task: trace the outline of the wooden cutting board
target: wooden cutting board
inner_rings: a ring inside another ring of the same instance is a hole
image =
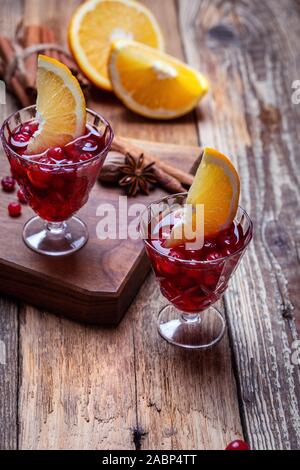
[[[91,193],[88,203],[77,213],[88,226],[90,238],[86,246],[72,256],[56,259],[36,254],[26,247],[22,239],[22,227],[34,213],[27,205],[23,207],[22,217],[16,219],[10,218],[7,213],[7,204],[16,198],[16,194],[9,194],[0,190],[0,291],[46,310],[83,322],[116,325],[121,319],[141,285],[149,269],[149,265],[141,240],[120,239],[114,240],[98,240],[96,233],[96,226],[102,217],[96,215],[99,203],[105,202],[118,206],[119,195],[124,195],[122,188],[104,186],[97,183]],[[162,144],[133,140],[132,142],[185,170],[189,172],[201,153],[199,148]],[[148,196],[138,196],[134,198],[128,198],[128,206],[137,203],[149,203],[165,195],[164,191],[158,188]],[[0,178],[9,174],[9,165],[2,150],[0,156]],[[129,222],[134,219],[129,217]]]

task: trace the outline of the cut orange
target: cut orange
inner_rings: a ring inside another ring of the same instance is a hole
[[[208,82],[205,77],[182,62],[160,51],[132,41],[120,40],[113,43],[108,65],[110,78],[115,92],[127,107],[140,114],[148,117],[160,119],[168,119],[178,117],[192,110],[208,89]]]
[[[201,204],[204,206],[204,237],[212,236],[229,227],[232,223],[237,212],[240,190],[240,182],[238,174],[234,166],[228,158],[218,151],[212,148],[205,148],[203,154],[202,160],[200,164],[191,187],[188,193],[186,203],[192,205],[194,209]],[[187,224],[184,214],[181,223],[173,228],[170,239],[167,242],[168,246],[176,246],[187,241],[187,238],[178,238],[178,233],[191,233]]]
[[[70,48],[79,66],[83,72],[95,85],[108,90],[112,89],[107,70],[107,63],[110,51],[111,43],[118,39],[128,39],[137,41],[159,49],[164,49],[164,44],[163,37],[159,26],[154,16],[146,7],[135,1],[129,0],[89,0],[80,5],[73,15],[70,22],[68,36]]]
[[[60,62],[52,58],[43,55],[39,55],[38,60],[37,83],[37,115],[39,122],[39,128],[29,142],[27,150],[27,154],[37,154],[43,152],[45,149],[56,146],[63,146],[72,140],[84,134],[86,123],[86,105],[84,96],[77,80],[66,66]]]

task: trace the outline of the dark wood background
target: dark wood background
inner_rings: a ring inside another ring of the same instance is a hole
[[[111,121],[116,132],[126,136],[164,142],[194,145],[213,145],[233,157],[241,177],[242,203],[254,221],[255,233],[254,239],[222,302],[229,327],[227,338],[213,350],[199,353],[184,352],[168,346],[157,335],[154,319],[160,307],[165,304],[153,276],[149,276],[120,326],[111,330],[83,326],[4,298],[0,299],[0,338],[6,345],[6,365],[0,365],[0,447],[7,449],[65,448],[122,449],[221,449],[235,437],[244,436],[254,449],[288,449],[300,447],[300,367],[291,360],[300,326],[299,301],[299,199],[300,106],[292,103],[292,83],[300,77],[300,2],[295,0],[148,0],[143,2],[150,7],[161,23],[167,42],[167,50],[207,74],[211,82],[211,92],[196,112],[173,122],[161,123],[143,119],[128,111],[110,94],[94,91],[94,97],[101,101],[104,115]],[[62,43],[66,39],[65,29],[69,16],[78,1],[37,1],[37,18],[50,23],[59,30]],[[0,30],[11,34],[20,18],[26,13],[26,0],[0,0]],[[6,106],[0,106],[1,119],[17,106],[10,97]],[[133,441],[134,431],[138,427],[143,430],[140,442]]]

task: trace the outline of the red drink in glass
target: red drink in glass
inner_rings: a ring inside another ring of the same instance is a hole
[[[169,312],[162,311],[159,318],[159,331],[163,337],[172,343],[183,347],[198,348],[208,347],[217,342],[222,336],[224,332],[224,322],[219,312],[214,314],[218,316],[219,328],[219,334],[207,343],[202,344],[199,335],[203,335],[203,327],[199,313],[206,310],[218,312],[215,308],[210,306],[216,302],[227,288],[229,280],[234,272],[252,237],[252,223],[245,211],[240,207],[234,220],[229,228],[205,240],[202,248],[187,246],[183,244],[173,248],[166,248],[166,241],[174,225],[178,220],[178,206],[184,206],[186,194],[164,198],[159,204],[154,203],[150,206],[142,217],[141,230],[145,245],[146,251],[158,280],[163,295],[171,302],[173,309],[169,306]],[[174,313],[178,310],[178,317],[175,322]],[[189,338],[188,331],[189,323],[191,332]],[[203,318],[208,313],[204,312]]]
[[[65,255],[76,251],[84,245],[88,237],[85,224],[76,217],[71,217],[87,202],[91,189],[95,183],[110,147],[113,137],[112,129],[106,120],[92,111],[87,111],[86,133],[63,147],[50,148],[38,155],[26,155],[29,140],[39,128],[35,105],[15,113],[3,123],[1,133],[2,143],[10,163],[12,174],[20,186],[29,204],[38,216],[27,223],[24,230],[23,237],[26,244],[35,251],[44,254],[55,256]]]
[[[28,122],[16,128],[11,134],[8,141],[13,151],[24,158],[19,158],[8,151],[8,156],[11,166],[12,174],[22,188],[25,196],[33,210],[44,220],[52,222],[60,222],[68,219],[84,205],[87,201],[89,193],[95,182],[105,158],[96,158],[105,148],[105,134],[101,135],[91,127],[86,127],[86,134],[62,147],[51,148],[37,156],[26,156],[26,151],[29,139],[34,132],[38,130],[38,125],[34,122]]]

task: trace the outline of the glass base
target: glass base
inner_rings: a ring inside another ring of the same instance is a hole
[[[32,250],[43,255],[58,257],[59,256],[66,256],[76,252],[84,246],[88,240],[88,231],[86,225],[78,217],[71,217],[67,222],[53,223],[47,222],[37,216],[29,220],[25,225],[23,231],[23,239],[26,245]]]
[[[170,343],[179,347],[189,349],[207,349],[217,344],[222,338],[225,332],[226,324],[220,312],[214,307],[210,307],[199,314],[190,314],[182,312],[171,304],[164,307],[160,312],[158,319],[158,331],[163,338]]]

